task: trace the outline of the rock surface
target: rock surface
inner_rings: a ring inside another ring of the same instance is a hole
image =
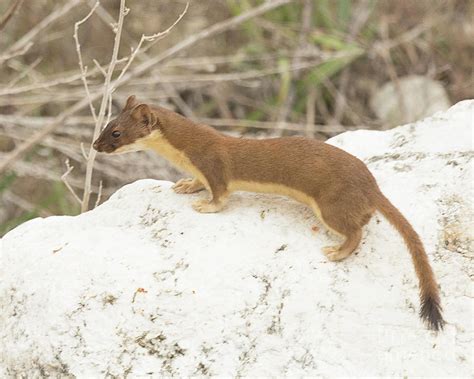
[[[472,138],[474,101],[466,101],[428,119],[385,132],[363,131],[345,133],[330,141],[365,160],[384,192],[403,212],[421,236],[440,284],[446,329],[437,335],[424,327],[417,316],[419,307],[417,282],[410,257],[400,237],[378,213],[365,228],[363,242],[357,253],[340,263],[327,262],[320,248],[336,242],[306,207],[283,197],[239,193],[233,195],[227,208],[219,214],[198,214],[191,209],[190,202],[206,194],[175,195],[169,182],[144,180],[125,186],[94,211],[75,217],[53,217],[31,220],[7,234],[0,243],[0,377],[53,375],[82,377],[166,375],[287,376],[472,376],[473,327],[472,322],[472,251]]]

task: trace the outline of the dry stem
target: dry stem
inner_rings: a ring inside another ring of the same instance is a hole
[[[119,17],[115,33],[116,33],[114,43],[112,55],[104,83],[101,105],[98,116],[97,116],[93,135],[93,139],[90,146],[86,168],[86,174],[83,197],[81,205],[81,212],[86,212],[89,208],[90,190],[91,186],[93,169],[96,153],[92,146],[92,142],[97,138],[104,120],[106,110],[109,103],[109,98],[111,95],[111,81],[113,72],[117,61],[120,44],[120,40],[124,18],[129,10],[125,6],[125,0],[121,0],[120,6]],[[93,110],[92,101],[90,94],[88,98],[92,110]],[[91,13],[92,14],[95,9],[94,7],[86,18],[87,19]],[[77,50],[80,56],[80,49]],[[87,88],[86,83],[85,86]]]
[[[69,183],[67,179],[67,176],[71,173],[74,168],[74,167],[70,165],[69,160],[67,158],[65,162],[67,170],[61,177],[61,179],[67,188],[71,193],[76,201],[80,204],[82,203],[81,200]]]

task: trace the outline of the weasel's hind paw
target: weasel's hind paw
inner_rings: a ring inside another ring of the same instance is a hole
[[[196,192],[202,189],[202,187],[199,182],[192,178],[185,178],[187,179],[182,179],[172,186],[172,188],[176,193],[181,194],[188,194]]]
[[[338,261],[343,259],[348,255],[344,253],[346,252],[340,250],[340,246],[327,246],[322,249],[324,253],[330,261]]]
[[[214,213],[219,211],[222,209],[222,205],[218,203],[212,202],[207,201],[207,200],[202,199],[195,201],[192,205],[192,207],[197,211],[203,213]]]

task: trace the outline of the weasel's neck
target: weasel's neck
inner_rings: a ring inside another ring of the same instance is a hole
[[[195,176],[205,184],[208,184],[203,175],[193,162],[193,158],[209,152],[213,144],[217,140],[226,139],[226,137],[208,126],[197,124],[190,120],[169,110],[162,108],[155,108],[157,112],[157,116],[160,124],[159,129],[154,131],[148,136],[143,139],[142,144],[145,148],[153,150],[172,164],[178,168],[187,172]]]
[[[160,117],[162,118],[161,127],[163,135],[174,147],[187,153],[191,153],[191,151],[198,151],[203,152],[202,148],[209,146],[209,143],[218,140],[226,139],[226,136],[220,133],[211,127],[201,124],[195,122],[169,110],[164,114],[160,109]]]

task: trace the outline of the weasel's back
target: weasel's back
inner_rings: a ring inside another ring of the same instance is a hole
[[[328,189],[333,191],[354,189],[377,186],[375,180],[363,162],[354,156],[334,146],[312,139],[300,137],[283,137],[270,139],[256,140],[244,139],[236,141],[230,145],[229,157],[231,166],[232,180],[240,180],[253,182],[276,183],[291,187],[312,195],[318,195],[321,191]]]

